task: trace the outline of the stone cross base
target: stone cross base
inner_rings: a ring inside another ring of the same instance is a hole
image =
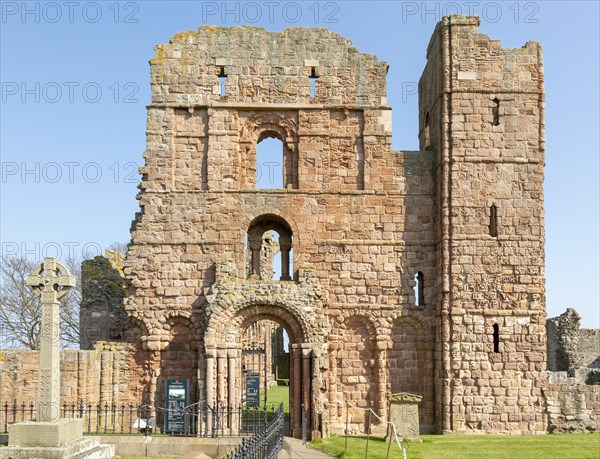
[[[25,422],[9,425],[9,446],[0,449],[0,459],[111,459],[114,455],[115,449],[114,445],[101,445],[99,439],[95,437],[82,437],[82,419],[70,420],[62,419],[57,422]]]

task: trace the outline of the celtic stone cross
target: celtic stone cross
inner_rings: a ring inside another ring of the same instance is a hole
[[[43,264],[37,266],[27,279],[27,283],[41,299],[42,307],[42,320],[40,336],[40,361],[37,408],[37,422],[58,422],[60,415],[60,339],[59,317],[60,300],[70,288],[75,286],[75,279],[63,265],[55,258],[45,258]]]

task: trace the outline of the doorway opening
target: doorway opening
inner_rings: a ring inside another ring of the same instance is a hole
[[[289,335],[285,327],[272,320],[263,319],[252,323],[242,333],[241,379],[242,387],[241,394],[242,398],[241,402],[245,409],[256,409],[264,411],[266,407],[267,416],[276,411],[280,404],[284,406],[285,424],[284,430],[286,434],[290,435],[290,342]]]

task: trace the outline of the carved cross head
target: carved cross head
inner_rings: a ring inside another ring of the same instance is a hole
[[[33,289],[35,294],[41,297],[42,304],[49,303],[53,303],[59,300],[66,294],[68,290],[76,285],[75,277],[71,275],[67,268],[61,264],[54,258],[45,258],[43,263],[37,266],[31,274],[27,278],[27,284]]]

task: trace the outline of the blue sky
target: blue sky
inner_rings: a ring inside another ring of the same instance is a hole
[[[1,2],[0,80],[2,84],[0,124],[2,163],[0,226],[3,253],[14,252],[38,258],[86,251],[92,255],[115,241],[128,242],[130,223],[138,207],[135,197],[145,143],[146,104],[150,101],[148,61],[156,44],[166,43],[173,34],[205,25],[254,25],[278,32],[290,26],[326,27],[350,38],[360,51],[373,53],[390,64],[388,76],[388,102],[393,108],[394,149],[417,149],[417,98],[414,89],[425,63],[425,52],[432,29],[443,14],[457,12],[481,15],[480,31],[502,41],[504,47],[519,47],[529,40],[541,41],[544,50],[547,118],[546,213],[547,300],[549,316],[558,315],[570,306],[579,310],[585,327],[600,327],[599,296],[599,15],[598,2],[327,2],[306,1],[242,2],[149,1],[145,2]]]

